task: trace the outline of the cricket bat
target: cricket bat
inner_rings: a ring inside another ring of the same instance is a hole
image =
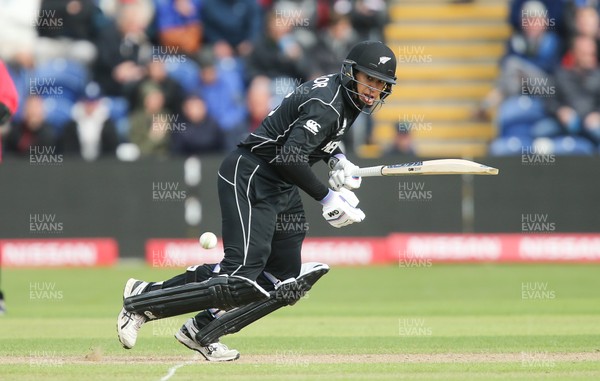
[[[462,174],[485,175],[498,175],[499,169],[495,168],[468,160],[462,159],[437,159],[390,165],[382,165],[370,167],[358,168],[351,175],[356,176],[366,177],[383,176],[427,175],[441,175]]]

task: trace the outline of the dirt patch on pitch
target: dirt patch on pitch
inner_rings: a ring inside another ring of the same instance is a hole
[[[600,361],[600,352],[553,353],[547,352],[493,353],[458,353],[436,354],[304,354],[288,351],[283,351],[267,355],[244,355],[234,364],[264,364],[286,366],[307,366],[311,364],[373,363],[487,363],[518,362],[524,364],[549,364],[555,362],[571,362]],[[184,356],[149,356],[113,355],[107,356],[97,351],[92,352],[82,356],[57,356],[38,354],[30,356],[9,356],[0,358],[0,364],[28,364],[38,366],[57,366],[71,364],[148,364],[152,363],[177,364],[184,362],[208,363],[200,355]]]

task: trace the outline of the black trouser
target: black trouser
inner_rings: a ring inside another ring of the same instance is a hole
[[[218,172],[218,188],[222,219],[222,235],[224,246],[224,258],[218,266],[212,265],[196,266],[190,267],[186,273],[164,282],[162,288],[171,287],[191,282],[201,282],[217,274],[237,275],[256,281],[268,290],[272,288],[272,284],[262,275],[265,271],[280,280],[298,276],[301,265],[301,247],[307,228],[304,211],[298,188],[282,180],[270,165],[243,147],[234,151],[225,158]]]

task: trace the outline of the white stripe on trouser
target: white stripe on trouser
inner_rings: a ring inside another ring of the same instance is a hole
[[[240,204],[237,192],[237,174],[239,165],[242,155],[240,155],[237,160],[234,172],[234,183],[233,181],[235,199],[241,226],[242,230],[244,245],[244,258],[242,264],[230,275],[235,275],[246,263],[249,245],[250,244],[251,232],[252,206],[249,197],[249,190],[253,176],[261,165],[257,165],[252,173],[249,178],[246,191],[246,196],[248,203],[248,219],[247,230],[248,234],[246,236],[246,227],[244,226],[244,222],[241,211]]]

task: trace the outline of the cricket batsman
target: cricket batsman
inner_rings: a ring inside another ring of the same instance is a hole
[[[236,332],[255,321],[284,306],[292,305],[310,289],[330,268],[322,263],[301,263],[301,248],[306,230],[282,231],[275,226],[282,217],[305,223],[305,215],[299,191],[303,191],[322,204],[323,217],[336,228],[363,221],[365,214],[357,206],[359,201],[352,191],[360,186],[362,178],[350,176],[356,166],[347,159],[339,147],[344,135],[361,112],[370,114],[380,107],[396,82],[396,58],[392,50],[382,42],[364,41],[353,47],[342,64],[341,72],[322,76],[299,86],[291,93],[265,118],[260,127],[239,144],[223,161],[218,172],[218,187],[222,217],[223,260],[217,264],[206,264],[189,267],[184,273],[162,282],[146,282],[130,278],[126,283],[123,295],[124,303],[117,322],[118,337],[124,348],[131,349],[135,345],[139,329],[146,321],[201,311],[187,321],[175,335],[176,339],[188,348],[199,352],[209,361],[229,361],[239,358],[239,352],[219,342],[221,336]],[[330,168],[328,186],[322,183],[310,167],[322,159]]]

